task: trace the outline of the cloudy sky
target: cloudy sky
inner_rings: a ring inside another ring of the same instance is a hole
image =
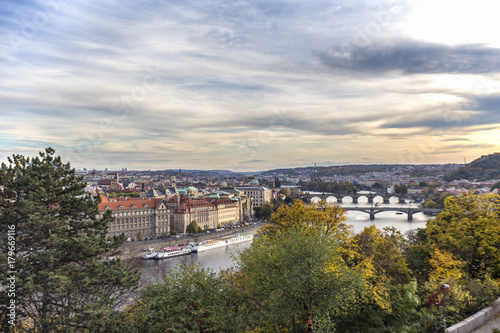
[[[353,163],[458,163],[500,150],[500,23],[496,1],[420,0],[416,1],[228,0],[96,0],[80,1],[58,0],[0,0],[0,161],[15,153],[31,155],[50,145],[76,168],[162,169],[171,168],[227,169],[236,171],[263,170],[280,167]]]

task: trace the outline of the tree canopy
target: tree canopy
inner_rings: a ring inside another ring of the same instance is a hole
[[[197,223],[196,220],[194,220],[186,226],[186,231],[189,235],[190,234],[200,233],[202,230]]]
[[[427,225],[427,236],[431,244],[443,251],[449,252],[455,259],[463,262],[464,273],[471,278],[479,278],[489,274],[495,277],[500,277],[500,254],[498,250],[500,246],[500,225],[499,220],[500,196],[496,194],[479,195],[469,192],[458,197],[450,196],[446,197],[444,211],[439,214],[436,219],[429,221]]]
[[[33,158],[15,155],[8,159],[9,165],[3,163],[0,172],[0,223],[3,231],[12,225],[15,230],[16,300],[18,312],[17,326],[29,324],[34,331],[47,332],[76,332],[88,330],[93,331],[109,322],[119,313],[113,310],[138,284],[139,273],[128,271],[119,259],[106,260],[114,255],[124,240],[124,236],[107,238],[108,222],[112,219],[111,212],[105,212],[99,219],[98,202],[84,192],[86,184],[74,172],[69,163],[65,164],[52,148],[48,148]],[[6,311],[2,306],[0,314],[4,333],[14,327],[6,324]],[[0,261],[4,268],[7,264],[6,244],[3,240]],[[5,285],[7,275],[4,269],[0,274],[0,284]],[[6,293],[1,292],[2,304],[8,299]]]

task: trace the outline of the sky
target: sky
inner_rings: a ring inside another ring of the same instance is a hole
[[[320,165],[393,163],[416,164],[469,162],[478,157],[500,151],[500,20],[496,17],[500,6],[496,1],[420,0],[416,1],[228,0],[96,0],[80,1],[58,0],[0,0],[0,162],[13,154],[33,155],[50,146],[75,168],[118,169],[226,169],[236,171],[254,171],[285,167]]]

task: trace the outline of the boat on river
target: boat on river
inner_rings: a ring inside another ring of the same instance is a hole
[[[149,252],[151,253],[147,253],[143,255],[142,256],[143,259],[148,260],[154,259],[157,253],[158,252]]]
[[[168,258],[182,255],[186,255],[192,253],[192,249],[186,246],[173,246],[171,247],[167,247],[158,252],[145,254],[142,259],[154,259],[159,260]]]
[[[250,241],[254,238],[252,234],[239,234],[237,235],[223,237],[218,239],[203,241],[199,243],[190,246],[193,252],[202,252],[231,245],[245,242]]]

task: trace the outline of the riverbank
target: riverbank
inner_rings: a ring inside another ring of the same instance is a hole
[[[255,235],[259,229],[264,224],[259,224],[255,225],[243,226],[242,227],[215,232],[194,234],[195,235],[181,237],[179,238],[171,237],[167,239],[163,239],[143,241],[126,241],[120,248],[122,254],[119,255],[120,259],[127,259],[140,258],[143,254],[147,253],[149,248],[152,248],[156,251],[162,248],[173,246],[177,244],[186,244],[190,242],[197,243],[203,241],[220,238],[226,236],[244,233],[249,233]]]

